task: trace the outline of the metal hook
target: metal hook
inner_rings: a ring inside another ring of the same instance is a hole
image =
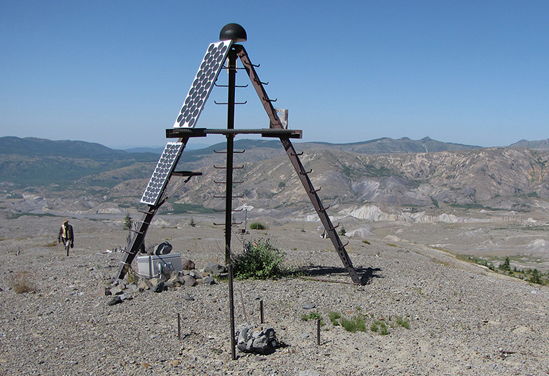
[[[272,102],[276,102],[278,100],[276,99],[272,100],[268,98],[264,97],[263,98],[264,101]]]
[[[236,102],[233,104],[238,105],[242,105],[247,104],[247,101],[243,102]],[[217,105],[228,105],[228,103],[223,103],[221,102],[219,103],[214,100],[214,103]]]
[[[262,82],[256,77],[255,76],[254,80],[256,83],[264,85],[268,85],[270,83],[268,82]]]
[[[222,87],[225,88],[229,87],[229,85],[221,84],[214,83],[214,86],[218,87]],[[247,88],[248,86],[248,84],[244,85],[235,85],[235,88]]]

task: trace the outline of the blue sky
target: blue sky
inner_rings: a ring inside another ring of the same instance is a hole
[[[486,146],[505,146],[520,140],[549,139],[549,2],[545,1],[323,1],[123,1],[61,1],[1,0],[0,5],[0,136],[36,137],[97,142],[110,147],[159,146],[166,144],[165,129],[172,127],[209,43],[218,41],[219,32],[226,23],[237,22],[247,30],[248,40],[244,44],[253,63],[261,65],[257,70],[271,98],[277,98],[276,107],[289,109],[290,128],[303,130],[303,140],[342,143],[364,141],[382,137],[419,139],[427,136],[440,141]],[[248,104],[236,108],[236,128],[268,128],[268,119],[252,87],[237,90],[237,100]],[[212,103],[226,101],[226,89],[215,87],[196,127],[226,128],[226,107]],[[195,141],[210,144],[224,141],[219,135]],[[243,71],[236,76],[239,85],[250,81]],[[227,82],[222,71],[219,81]]]

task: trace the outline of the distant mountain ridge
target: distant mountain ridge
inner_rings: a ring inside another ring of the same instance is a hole
[[[11,182],[20,186],[57,184],[66,186],[78,182],[82,184],[110,187],[131,179],[148,179],[158,159],[158,153],[133,153],[120,150],[114,150],[99,144],[80,141],[56,141],[34,138],[0,137],[0,182]],[[346,144],[336,144],[320,142],[294,142],[297,150],[310,150],[304,155],[325,151],[372,155],[432,153],[486,150],[477,146],[440,142],[427,137],[416,141],[405,137],[398,139],[385,138]],[[279,140],[256,140],[244,139],[235,141],[235,149],[247,151],[237,155],[237,163],[252,164],[286,155]],[[224,164],[226,155],[214,152],[224,150],[226,146],[224,142],[197,150],[185,150],[180,161],[185,169],[206,169],[216,164]],[[530,141],[522,140],[511,147],[527,147],[527,145],[543,148],[548,144],[549,140],[541,141]],[[329,167],[337,169],[337,164]],[[268,163],[263,167],[270,168]],[[444,168],[441,164],[438,168]]]
[[[29,137],[28,138],[8,137],[0,137],[0,154],[15,154],[27,156],[42,157],[50,156],[76,158],[89,158],[102,160],[107,159],[131,159],[143,161],[149,161],[154,159],[152,153],[130,153],[120,150],[114,150],[97,143],[91,143],[83,141],[74,141],[66,140],[54,141],[45,139]]]
[[[524,139],[508,146],[511,147],[515,148],[517,147],[521,147],[533,149],[549,149],[549,139],[544,140],[532,141],[524,140]]]
[[[65,186],[87,176],[113,170],[125,168],[134,165],[141,165],[149,163],[151,167],[144,170],[146,175],[150,175],[150,170],[158,158],[157,154],[150,153],[129,153],[119,150],[114,150],[99,144],[80,141],[53,141],[44,139],[34,138],[2,137],[0,141],[0,182],[10,182],[21,186],[30,185],[43,185],[56,184]],[[126,174],[126,178],[143,178],[139,171],[144,168],[132,170],[133,174]]]

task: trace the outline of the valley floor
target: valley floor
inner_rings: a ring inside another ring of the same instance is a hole
[[[123,253],[113,251],[124,246],[127,232],[122,230],[123,217],[70,219],[76,233],[76,245],[68,258],[56,241],[61,217],[22,216],[16,219],[3,220],[0,229],[0,375],[38,374],[43,375],[150,375],[375,375],[540,375],[549,373],[549,288],[492,272],[478,265],[458,259],[453,253],[481,252],[480,243],[488,253],[490,244],[513,244],[512,236],[530,236],[532,241],[545,238],[541,230],[519,232],[480,225],[432,225],[380,224],[372,225],[373,236],[349,239],[347,250],[357,270],[370,276],[368,284],[360,287],[352,284],[329,240],[320,238],[316,223],[272,223],[267,231],[250,231],[245,240],[269,237],[275,246],[285,251],[288,264],[309,269],[309,277],[262,281],[239,281],[235,282],[236,324],[252,321],[259,325],[259,301],[265,302],[265,326],[272,326],[285,346],[268,356],[238,353],[238,360],[231,360],[227,283],[222,281],[212,286],[183,287],[161,293],[147,291],[130,293],[131,298],[113,306],[106,305],[111,298],[95,294],[116,272]],[[148,233],[147,244],[157,244],[167,239],[184,259],[192,259],[200,270],[207,262],[223,262],[223,229],[213,225],[215,217],[193,216],[196,227],[189,227],[190,218],[165,216]],[[367,331],[348,332],[340,325],[334,326],[328,317],[333,311],[348,319],[363,317]],[[17,294],[12,287],[19,277],[34,286],[35,292]],[[318,346],[315,321],[301,319],[314,311],[323,318]],[[388,335],[372,331],[372,325],[383,323],[388,327]],[[237,252],[242,248],[240,236],[234,235],[233,250]],[[177,314],[182,318],[181,341],[177,332]]]

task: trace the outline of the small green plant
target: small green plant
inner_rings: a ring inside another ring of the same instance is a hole
[[[388,335],[389,333],[388,329],[385,323],[383,322],[381,322],[381,327],[380,334],[383,335]]]
[[[402,317],[398,316],[397,315],[396,320],[397,324],[400,326],[404,327],[406,329],[410,329],[410,325],[409,321],[403,319]]]
[[[363,315],[359,315],[355,316],[350,318],[351,319],[341,318],[341,325],[345,330],[350,332],[354,332],[358,331],[365,332],[366,330],[365,316]]]
[[[267,228],[266,226],[258,222],[255,222],[250,224],[250,229],[255,230],[266,230]]]
[[[371,244],[369,241],[365,240],[363,240],[362,243],[369,245]]]
[[[361,332],[366,332],[366,322],[365,324],[364,316],[360,315],[355,318],[356,326],[357,330]]]
[[[341,318],[341,314],[337,312],[330,312],[329,315],[329,317],[334,327],[335,326],[339,326],[338,318],[339,319]]]
[[[263,239],[246,244],[243,253],[235,256],[232,261],[233,265],[234,274],[237,279],[261,279],[278,278],[286,275],[291,274],[291,270],[283,266],[285,254],[273,246],[269,240]]]
[[[386,335],[390,333],[389,332],[387,326],[385,322],[380,320],[375,320],[373,324],[370,326],[370,330],[374,332],[378,332],[382,335]]]
[[[196,224],[193,218],[192,216],[189,222],[189,226],[192,227],[196,227]]]
[[[352,332],[356,332],[357,326],[355,321],[351,319],[351,320],[345,318],[341,318],[341,324],[346,331]]]
[[[346,235],[346,231],[343,225],[342,227],[338,233],[339,235],[344,236]]]
[[[133,224],[133,220],[131,216],[127,213],[124,220],[123,230],[128,230],[132,229]]]
[[[322,316],[317,312],[312,312],[309,314],[304,314],[301,316],[301,320],[303,321],[314,320],[322,320]]]
[[[15,293],[19,294],[27,292],[35,292],[35,288],[34,284],[30,279],[30,274],[26,271],[16,272],[11,281],[11,286]]]

